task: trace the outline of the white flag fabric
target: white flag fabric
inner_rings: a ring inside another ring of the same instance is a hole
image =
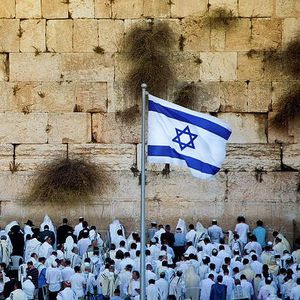
[[[184,166],[188,167],[193,176],[203,179],[208,179],[217,173],[220,169],[226,154],[226,143],[231,134],[231,128],[223,121],[210,115],[197,112],[180,106],[156,97],[149,94],[148,132],[148,163],[168,163],[179,166]]]

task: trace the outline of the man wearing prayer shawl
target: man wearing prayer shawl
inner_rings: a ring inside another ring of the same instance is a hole
[[[194,300],[198,300],[199,298],[200,286],[200,278],[195,271],[194,267],[190,265],[185,274],[185,297],[188,299]]]
[[[217,283],[216,283],[213,285],[212,286],[210,296],[210,300],[226,300],[226,292],[227,290],[226,285],[222,284],[223,278],[220,274],[218,277],[217,275]]]
[[[11,253],[12,255],[12,246],[10,242],[7,237],[8,236],[2,235],[0,238],[0,262],[4,262],[7,266],[9,264]]]

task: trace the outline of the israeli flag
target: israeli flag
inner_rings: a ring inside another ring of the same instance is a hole
[[[224,160],[226,153],[225,149],[227,141],[231,134],[231,129],[226,123],[219,119],[206,114],[193,111],[151,95],[149,95],[148,132],[148,163],[169,163],[175,165],[188,167],[193,176],[203,179],[207,179],[214,175],[219,171]]]

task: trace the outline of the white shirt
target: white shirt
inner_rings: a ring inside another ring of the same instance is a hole
[[[23,290],[19,289],[15,290],[14,290],[7,299],[20,300],[26,300],[28,299],[26,295]]]
[[[159,298],[159,292],[157,286],[155,284],[151,284],[147,286],[146,291],[147,299],[156,300],[160,299]]]
[[[231,300],[231,294],[234,288],[234,283],[235,283],[233,278],[231,276],[225,275],[223,277],[223,281],[222,283],[227,286],[226,300]]]
[[[242,287],[245,291],[247,295],[248,299],[252,299],[252,297],[250,296],[254,295],[254,291],[253,287],[251,283],[244,279],[242,280],[241,281],[241,285]]]
[[[86,252],[88,248],[91,243],[91,240],[88,238],[83,238],[79,240],[77,244],[79,252],[79,255],[82,257]]]
[[[75,234],[77,238],[78,238],[80,231],[83,229],[82,222],[81,222],[75,226],[74,229],[74,236]]]
[[[224,237],[223,233],[222,228],[217,225],[213,225],[208,228],[208,234],[210,238],[212,243],[219,243],[221,238],[222,238]]]
[[[261,274],[262,272],[262,270],[263,264],[258,261],[254,261],[250,264],[251,268],[255,274],[255,275],[257,274]]]
[[[46,281],[49,286],[49,291],[54,292],[60,291],[62,279],[61,270],[57,268],[49,267],[46,271]]]
[[[190,241],[194,243],[196,234],[196,231],[193,229],[189,231],[186,235],[186,241],[188,242]]]
[[[75,292],[76,297],[83,297],[84,295],[84,287],[85,281],[84,277],[82,273],[76,273],[72,275],[70,279],[71,285],[72,290]]]
[[[30,279],[26,279],[22,284],[22,288],[28,299],[34,299],[35,287],[31,280]]]
[[[247,235],[249,231],[249,226],[245,223],[237,223],[235,227],[235,231],[239,234],[240,240],[245,244],[246,244],[248,239]]]
[[[205,279],[200,282],[200,289],[201,291],[200,300],[209,300],[210,298],[211,288],[215,283],[214,281],[209,278]]]
[[[70,287],[66,287],[63,291],[59,292],[57,296],[57,300],[77,300],[77,298],[74,292]]]
[[[291,289],[290,299],[293,300],[300,300],[300,285],[298,285],[296,286]]]
[[[62,280],[65,281],[70,281],[71,276],[75,274],[75,273],[74,269],[69,266],[68,266],[61,271],[62,275]]]
[[[53,250],[52,245],[45,241],[39,248],[39,252],[38,255],[39,257],[43,257],[47,258],[52,254]]]
[[[161,300],[166,300],[168,296],[168,294],[169,288],[168,283],[165,279],[161,278],[156,281],[156,285],[158,289],[159,295]]]

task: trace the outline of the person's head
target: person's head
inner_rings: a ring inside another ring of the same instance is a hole
[[[151,227],[153,228],[157,228],[157,222],[153,221],[151,223]]]
[[[257,261],[257,257],[254,253],[251,258],[252,258],[252,261]]]
[[[163,260],[162,263],[163,268],[164,267],[168,267],[168,261],[167,260]]]
[[[217,277],[217,281],[218,283],[222,283],[223,279],[223,276],[222,275],[218,275]]]
[[[218,250],[217,249],[213,249],[212,252],[212,256],[215,256],[215,258],[218,254]]]
[[[214,281],[214,275],[210,273],[208,276],[208,278],[209,278]]]
[[[245,265],[249,264],[249,259],[245,258],[243,260],[243,265]]]
[[[140,276],[139,272],[135,270],[135,271],[132,272],[132,277],[134,280],[138,280],[140,277]]]
[[[263,227],[263,221],[259,220],[256,222],[257,227]]]
[[[84,217],[80,217],[79,219],[79,223],[82,223],[84,221]]]
[[[243,273],[240,277],[241,280],[247,280],[245,273],[244,275]]]
[[[235,279],[235,285],[237,286],[241,284],[240,280],[239,279]]]
[[[194,230],[194,225],[192,224],[190,224],[189,227],[190,230]]]
[[[82,223],[82,227],[85,228],[89,227],[88,226],[88,222],[87,221],[83,221]]]
[[[234,267],[232,270],[234,274],[238,274],[239,272],[239,268],[238,267]]]
[[[45,264],[46,258],[44,257],[39,257],[38,261],[42,264]]]
[[[189,247],[193,245],[192,241],[188,241],[186,244],[187,247]]]
[[[63,218],[62,223],[64,224],[68,224],[68,219],[67,218]]]
[[[122,247],[126,247],[124,246],[126,245],[124,240],[121,240],[119,244],[121,248]]]
[[[133,267],[131,266],[133,265],[126,265],[125,270],[131,272]]]
[[[219,245],[219,250],[222,251],[220,250],[225,250],[225,249],[224,245]]]
[[[278,231],[273,231],[272,235],[273,235],[274,238],[276,238],[279,233]]]
[[[45,241],[49,244],[53,243],[52,242],[52,241],[51,237],[45,237]]]
[[[151,256],[151,253],[149,249],[146,249],[145,254],[147,256]]]
[[[45,225],[44,228],[44,230],[49,230],[49,226],[47,225]]]
[[[135,250],[137,249],[137,244],[135,243],[131,243],[130,248],[130,249]]]
[[[227,265],[229,265],[231,262],[231,258],[229,257],[225,257],[224,259],[224,263]]]
[[[240,216],[237,218],[237,222],[240,223],[245,223],[245,219],[244,216]]]
[[[115,255],[115,258],[120,260],[124,259],[125,256],[123,251],[119,250],[118,250]]]
[[[129,258],[130,257],[130,253],[129,252],[125,252],[124,254],[124,258]]]
[[[80,273],[80,266],[75,266],[74,269],[75,273]]]
[[[146,266],[146,270],[148,270],[152,271],[153,269],[151,264],[147,264]]]
[[[170,232],[171,230],[171,229],[170,225],[166,225],[165,228],[166,232]]]
[[[137,250],[136,253],[136,257],[139,257],[141,252],[139,251],[141,250]]]
[[[149,282],[149,284],[155,284],[155,280],[153,279],[151,279],[147,282]]]
[[[229,275],[229,271],[228,268],[224,268],[223,271],[224,276],[225,275]]]
[[[112,250],[116,250],[116,245],[113,243],[112,242],[110,249]]]
[[[214,271],[216,267],[217,266],[213,263],[209,263],[211,264],[209,266],[210,270]]]
[[[33,269],[34,267],[33,262],[32,261],[28,261],[27,264],[27,268],[29,269]]]
[[[212,225],[217,225],[217,220],[212,220]]]
[[[176,300],[177,299],[175,295],[168,295],[167,300]]]
[[[120,296],[120,291],[117,287],[114,291],[114,296]]]
[[[235,240],[238,240],[239,238],[239,234],[235,233],[233,236]]]
[[[206,244],[210,243],[210,239],[207,237],[205,238],[204,239],[204,243]]]
[[[117,231],[117,235],[122,236],[123,234],[123,233],[122,229],[118,229]]]
[[[161,272],[159,276],[161,277],[159,278],[165,279],[165,275],[166,276],[164,272]]]
[[[110,264],[108,270],[112,273],[114,273],[115,269],[115,265],[114,264]]]
[[[17,290],[18,289],[22,289],[22,285],[20,281],[16,281],[14,285],[14,289]]]
[[[271,277],[267,277],[265,280],[266,285],[270,285],[272,282],[272,281]]]

